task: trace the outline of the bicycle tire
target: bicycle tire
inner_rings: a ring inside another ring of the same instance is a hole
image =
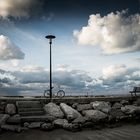
[[[61,98],[65,96],[65,92],[63,90],[59,90],[57,93],[57,97],[60,97]]]
[[[45,90],[44,93],[44,97],[48,97],[50,94],[50,90]]]

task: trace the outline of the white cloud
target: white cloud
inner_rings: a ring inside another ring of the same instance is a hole
[[[98,45],[102,47],[104,53],[107,54],[113,54],[120,53],[131,52],[140,51],[140,15],[138,14],[127,16],[127,11],[121,11],[123,12],[110,13],[105,16],[102,17],[100,14],[96,14],[90,15],[89,22],[88,20],[88,25],[84,27],[79,31],[75,30],[74,32],[74,36],[78,39],[78,43],[84,45],[89,45],[96,46]]]
[[[3,18],[13,17],[17,18],[24,17],[28,18],[29,17],[32,10],[34,9],[34,10],[38,8],[39,6],[39,0],[0,0],[0,16]]]
[[[0,60],[4,60],[19,59],[23,59],[24,58],[24,54],[20,49],[20,48],[15,45],[15,44],[11,42],[9,38],[3,35],[0,35]]]

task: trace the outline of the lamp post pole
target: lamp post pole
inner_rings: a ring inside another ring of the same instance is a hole
[[[56,37],[52,35],[47,35],[45,38],[49,39],[50,49],[50,100],[52,100],[52,50],[51,46],[52,44],[52,39],[54,39]]]

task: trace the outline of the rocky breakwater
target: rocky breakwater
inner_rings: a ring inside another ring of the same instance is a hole
[[[95,101],[88,104],[80,104],[76,103],[72,104],[68,104],[62,103],[56,104],[52,102],[43,105],[44,110],[45,112],[45,116],[49,116],[45,120],[37,122],[32,121],[28,122],[23,122],[21,121],[21,117],[18,113],[17,108],[17,106],[13,104],[7,104],[3,102],[0,103],[0,133],[4,130],[8,130],[16,132],[21,132],[22,130],[35,129],[40,129],[45,131],[49,131],[55,129],[60,128],[75,132],[76,131],[82,130],[84,128],[91,128],[98,129],[104,127],[111,127],[118,123],[129,122],[139,122],[140,118],[140,99],[135,100],[130,102],[123,100],[119,102],[113,102]]]

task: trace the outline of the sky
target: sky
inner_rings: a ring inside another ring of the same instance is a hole
[[[140,86],[140,0],[130,0],[126,1],[118,0],[58,0],[0,0],[0,95],[24,95],[22,96],[42,95],[45,89],[49,88],[49,43],[45,36],[51,34],[56,36],[52,44],[53,79],[54,93],[60,88],[66,91],[66,95],[83,95],[87,94],[94,95],[119,94],[128,94],[131,89],[135,86]]]

